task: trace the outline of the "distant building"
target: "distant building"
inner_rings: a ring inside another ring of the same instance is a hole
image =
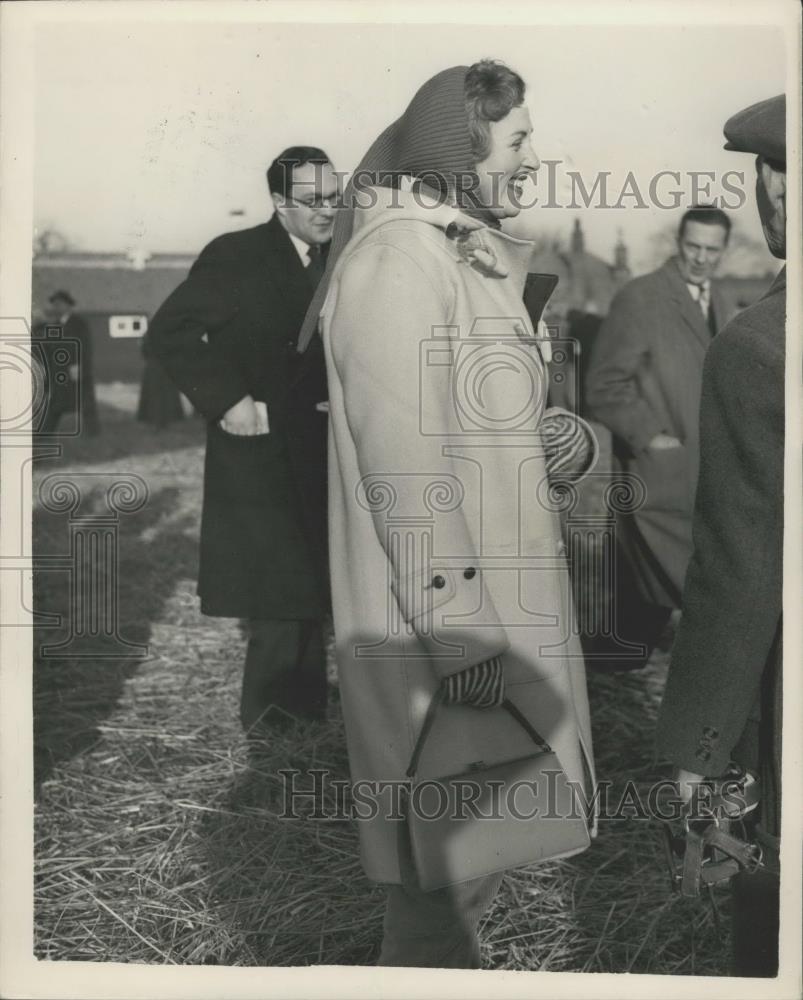
[[[41,317],[48,298],[56,289],[67,289],[77,302],[76,309],[89,323],[93,336],[95,383],[120,382],[140,383],[144,364],[141,353],[141,340],[155,311],[185,277],[195,257],[187,254],[101,253],[62,251],[37,255],[33,261],[32,316],[35,324]]]
[[[585,239],[580,220],[575,218],[567,249],[563,249],[560,240],[554,241],[550,247],[535,251],[530,262],[529,271],[556,274],[560,281],[550,300],[545,318],[549,322],[557,323],[568,318],[570,313],[604,317],[616,292],[633,277],[629,264],[627,247],[620,229],[610,263],[586,250]],[[770,287],[776,272],[750,273],[743,260],[733,259],[733,273],[725,273],[718,278],[722,292],[735,310],[741,310],[755,301]]]
[[[532,272],[556,274],[559,282],[549,301],[544,317],[548,325],[558,329],[558,337],[569,340],[569,349],[554,352],[550,368],[550,404],[585,412],[583,358],[589,355],[601,324],[617,291],[633,277],[629,264],[627,247],[620,229],[610,263],[586,250],[581,220],[575,219],[566,250],[557,239],[549,247],[535,250],[528,269]],[[771,284],[775,273],[755,274],[743,273],[727,274],[719,279],[721,290],[735,312],[742,309],[758,299]]]
[[[614,259],[611,264],[585,250],[585,239],[580,220],[576,218],[567,250],[562,250],[559,242],[555,241],[549,249],[535,250],[530,263],[530,271],[557,274],[559,283],[549,303],[546,320],[556,322],[566,318],[570,312],[588,313],[604,316],[616,291],[632,277],[628,262],[628,251],[620,233],[614,249]]]
[[[144,364],[141,354],[141,339],[158,307],[186,276],[195,255],[172,253],[94,253],[55,249],[35,255],[33,262],[33,322],[41,316],[48,298],[56,289],[67,289],[77,301],[77,310],[87,319],[93,334],[95,382],[140,382]],[[569,324],[581,344],[592,339],[599,319],[607,314],[613,296],[632,276],[628,260],[628,250],[620,229],[610,263],[587,251],[580,219],[575,219],[567,250],[557,240],[548,248],[534,251],[529,271],[556,274],[560,281],[549,303],[545,317],[549,323]],[[754,302],[772,284],[773,272],[762,275],[726,275],[720,279],[723,292],[737,310]]]

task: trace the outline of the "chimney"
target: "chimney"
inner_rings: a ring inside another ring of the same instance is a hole
[[[584,242],[584,236],[579,218],[574,220],[574,226],[571,238],[570,248],[572,253],[583,253],[585,249]]]
[[[628,259],[628,249],[623,239],[623,232],[620,227],[617,231],[617,241],[614,248],[614,260],[613,273],[616,278],[623,281],[629,279],[631,274]]]

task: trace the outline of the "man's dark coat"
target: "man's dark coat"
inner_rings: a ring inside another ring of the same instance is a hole
[[[785,310],[786,275],[783,270],[762,300],[740,313],[714,341],[705,361],[701,414],[701,463],[693,526],[694,548],[683,597],[683,614],[672,655],[668,681],[658,723],[657,747],[661,756],[692,772],[713,776],[722,774],[748,723],[760,707],[775,713],[769,740],[762,739],[761,762],[765,768],[780,760],[780,718],[777,714],[780,660],[779,643],[782,602]],[[742,766],[756,766],[757,761],[740,759]]]
[[[308,377],[296,387],[300,363],[315,370],[314,360],[296,354],[296,340],[312,291],[311,280],[286,232],[276,217],[266,224],[216,238],[203,250],[187,277],[155,314],[148,332],[148,348],[208,422],[198,591],[203,612],[210,615],[270,619],[320,618],[327,599],[325,559],[320,540],[325,537],[325,454],[326,416],[315,409],[321,381]],[[251,437],[231,435],[217,425],[224,413],[247,394],[267,404],[270,433]]]
[[[640,477],[646,488],[646,500],[635,516],[636,531],[626,532],[623,539],[636,571],[643,598],[669,607],[678,603],[691,550],[691,520],[698,469],[699,451],[698,425],[703,361],[713,333],[680,274],[676,257],[657,270],[633,280],[618,293],[594,343],[586,379],[586,402],[591,415],[611,430],[629,471]],[[726,307],[716,285],[712,281],[710,305],[714,330],[724,327]],[[649,442],[659,433],[676,437],[682,447],[663,450],[648,449]]]
[[[64,324],[47,322],[36,327],[33,334],[36,345],[37,359],[43,362],[48,403],[39,431],[54,432],[63,414],[80,413],[79,430],[97,428],[97,405],[94,379],[93,338],[88,322],[78,313],[71,313]],[[78,379],[65,378],[65,363],[61,359],[61,343],[67,345],[68,361],[78,364]],[[60,336],[52,337],[47,332],[61,330]],[[67,433],[66,428],[61,426],[62,433]]]

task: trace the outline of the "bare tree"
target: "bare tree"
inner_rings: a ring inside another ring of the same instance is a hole
[[[36,228],[33,243],[33,255],[35,257],[66,252],[73,248],[67,237],[60,231],[54,227],[50,226],[46,226],[40,230]]]

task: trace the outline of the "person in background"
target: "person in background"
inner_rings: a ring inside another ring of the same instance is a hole
[[[660,757],[674,764],[682,798],[690,800],[695,784],[723,775],[730,761],[759,775],[758,824],[754,833],[763,850],[763,867],[755,873],[740,872],[734,879],[732,918],[733,976],[774,977],[778,969],[779,871],[781,787],[781,709],[784,455],[786,275],[784,266],[763,298],[737,315],[714,341],[704,363],[700,420],[701,461],[693,524],[694,549],[683,594],[683,612],[674,646],[657,729],[657,749]],[[756,155],[756,201],[767,245],[775,258],[786,258],[786,204],[785,95],[756,103],[732,116],[725,125],[726,148]]]
[[[655,271],[630,281],[615,297],[593,345],[585,377],[587,413],[612,431],[614,453],[627,471],[639,477],[647,490],[644,504],[633,515],[619,518],[621,549],[616,610],[618,639],[643,644],[647,656],[611,661],[605,669],[633,669],[643,666],[680,601],[686,569],[692,551],[691,522],[699,459],[698,420],[704,355],[726,319],[726,307],[713,276],[728,244],[731,221],[721,209],[700,206],[686,211],[681,220],[677,236],[677,253]]]
[[[61,366],[56,364],[47,364],[47,406],[37,432],[43,434],[56,433],[63,417],[71,413],[77,413],[79,419],[78,430],[93,436],[100,432],[93,368],[93,340],[91,331],[85,319],[75,311],[76,301],[68,290],[59,289],[50,295],[45,312],[45,322],[33,333],[42,349],[51,353],[55,350],[59,340],[51,340],[46,331],[60,328],[62,341],[74,341],[69,350],[75,350],[75,359],[68,365],[65,382],[58,381],[54,376]]]
[[[187,277],[155,314],[147,334],[146,348],[207,421],[207,435],[198,590],[203,614],[249,620],[249,632],[240,705],[241,725],[253,735],[300,720],[315,720],[325,717],[327,686],[322,623],[329,607],[325,557],[319,546],[325,531],[325,469],[308,474],[309,434],[325,440],[326,415],[318,411],[320,382],[312,379],[312,396],[290,391],[299,368],[296,339],[308,305],[323,270],[333,225],[337,179],[328,156],[318,147],[298,146],[285,149],[266,170],[268,187],[275,211],[269,222],[215,238],[201,253]],[[296,426],[302,415],[306,423],[301,433]]]

